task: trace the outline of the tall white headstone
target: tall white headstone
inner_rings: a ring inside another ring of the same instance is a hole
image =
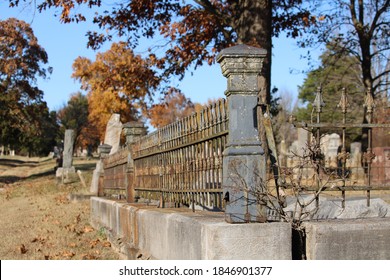
[[[112,154],[118,151],[119,149],[120,143],[120,139],[123,125],[122,124],[120,120],[120,115],[118,114],[113,114],[110,118],[107,124],[106,129],[104,143],[109,145],[112,147],[111,150],[110,154]]]

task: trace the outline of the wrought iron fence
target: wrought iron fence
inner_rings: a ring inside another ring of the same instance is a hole
[[[115,194],[115,196],[119,198],[127,196],[127,188],[131,179],[129,178],[131,175],[128,169],[129,169],[128,159],[129,151],[127,147],[121,149],[117,152],[107,157],[103,158],[104,171],[103,184],[104,187],[101,191],[101,195],[106,195]]]
[[[134,162],[134,180],[133,187],[139,197],[160,200],[163,205],[167,203],[177,206],[184,204],[193,206],[198,205],[208,209],[222,209],[222,154],[225,148],[228,135],[228,107],[224,98],[215,103],[205,107],[199,112],[162,128],[140,139],[131,145],[132,158]]]
[[[364,191],[367,199],[367,206],[370,206],[370,200],[372,191],[390,190],[390,128],[389,117],[390,107],[386,108],[385,117],[388,123],[375,123],[373,116],[375,108],[374,100],[370,92],[366,96],[364,107],[367,123],[347,123],[347,118],[349,106],[348,98],[344,89],[338,106],[342,115],[341,123],[326,123],[321,121],[321,115],[325,105],[322,101],[322,91],[320,87],[317,92],[313,107],[315,114],[315,122],[309,122],[297,121],[292,117],[291,122],[296,128],[305,130],[309,132],[305,146],[301,147],[301,151],[290,152],[282,156],[281,167],[282,173],[286,183],[285,187],[290,188],[294,187],[300,191],[316,192],[316,193],[332,191],[340,192],[341,206],[345,208],[346,191]],[[324,136],[322,132],[325,128],[338,133],[340,142],[336,147],[337,153],[329,158],[324,151]],[[347,131],[350,128],[366,129],[367,137],[364,143],[352,143],[351,148],[347,146]],[[373,145],[373,137],[381,136],[384,140],[379,146]],[[366,151],[359,151],[362,144]]]
[[[163,205],[167,203],[172,206],[189,205],[199,205],[206,209],[223,209],[222,188],[222,172],[223,152],[227,143],[228,131],[228,102],[222,99],[217,102],[188,117],[166,126],[143,137],[114,154],[104,158],[104,194],[114,193],[120,196],[159,200]],[[295,127],[308,132],[305,145],[302,151],[280,154],[279,164],[283,181],[281,186],[287,189],[295,188],[302,192],[340,192],[342,207],[345,207],[346,191],[364,191],[367,198],[367,205],[370,205],[371,191],[390,190],[390,123],[373,123],[373,100],[367,97],[365,106],[368,117],[368,123],[347,123],[348,101],[347,94],[343,91],[339,107],[343,117],[341,123],[321,123],[321,115],[324,105],[321,101],[322,90],[318,90],[314,108],[316,115],[315,122],[292,121]],[[347,147],[347,132],[349,128],[367,129],[367,142],[364,146],[365,152],[361,150],[362,143],[352,143],[351,148]],[[331,158],[324,150],[325,138],[322,132],[326,128],[336,132],[341,141],[334,147],[337,151]],[[380,147],[373,145],[372,138],[382,135],[385,140]],[[269,184],[268,188],[274,187]]]

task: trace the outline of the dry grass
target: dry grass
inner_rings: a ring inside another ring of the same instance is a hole
[[[92,228],[89,223],[90,213],[89,200],[78,202],[70,202],[67,197],[71,193],[88,193],[79,181],[66,185],[57,184],[54,173],[54,160],[48,159],[44,160],[28,161],[21,159],[11,161],[2,157],[0,163],[0,259],[24,259],[29,260],[50,259],[59,259],[63,260],[74,259],[119,259],[119,255],[112,249],[103,232]],[[94,162],[88,161],[75,161],[76,169],[84,169],[83,174],[88,187],[90,182]]]

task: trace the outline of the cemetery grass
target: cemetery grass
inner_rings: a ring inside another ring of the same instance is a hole
[[[93,229],[89,222],[90,216],[90,208],[89,199],[73,202],[68,199],[69,194],[87,194],[89,190],[78,180],[71,184],[63,185],[56,182],[54,171],[55,161],[49,158],[10,158],[0,157],[0,259],[27,260],[49,260],[120,259],[120,255],[113,249],[106,237],[103,229]],[[73,161],[77,170],[81,170],[87,186],[90,184],[96,160],[77,160]]]

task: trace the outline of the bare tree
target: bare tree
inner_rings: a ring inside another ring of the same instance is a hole
[[[346,52],[356,57],[361,69],[361,79],[367,93],[371,93],[373,97],[381,95],[388,91],[390,83],[389,79],[390,71],[390,0],[333,0],[329,1],[311,0],[312,11],[316,16],[316,25],[309,26],[308,29],[310,35],[300,42],[306,46],[313,46],[317,44],[328,44],[332,41],[339,52]]]

